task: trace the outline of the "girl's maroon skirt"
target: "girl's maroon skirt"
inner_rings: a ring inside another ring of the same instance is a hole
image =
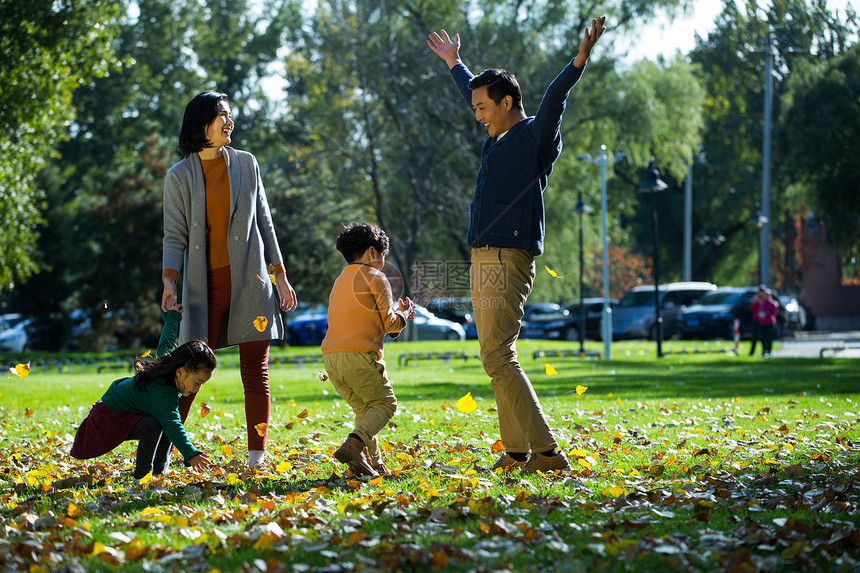
[[[95,404],[88,415],[77,430],[74,442],[70,452],[71,456],[78,459],[91,459],[112,451],[124,441],[128,439],[139,420],[144,417],[142,414],[122,412],[113,412],[100,401]]]

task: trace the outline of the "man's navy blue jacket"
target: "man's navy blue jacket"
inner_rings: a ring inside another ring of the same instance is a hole
[[[562,148],[560,126],[568,93],[581,77],[583,70],[570,63],[549,85],[536,114],[520,121],[501,138],[490,137],[484,142],[481,152],[481,167],[477,174],[475,191],[470,209],[470,225],[467,236],[468,244],[473,247],[485,246],[523,249],[535,256],[542,254],[544,249],[545,219],[542,194],[555,161],[559,156]],[[454,81],[470,108],[472,104],[469,82],[474,76],[463,63],[454,66],[451,70]]]

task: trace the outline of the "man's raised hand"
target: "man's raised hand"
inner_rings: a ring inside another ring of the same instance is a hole
[[[453,41],[443,28],[440,32],[434,32],[429,35],[427,43],[431,50],[444,60],[450,69],[461,62],[459,55],[460,39],[459,34],[455,34]]]
[[[593,20],[591,28],[585,28],[584,38],[579,47],[578,53],[573,62],[578,67],[583,67],[589,58],[593,48],[605,30],[604,24],[606,17],[604,16]]]

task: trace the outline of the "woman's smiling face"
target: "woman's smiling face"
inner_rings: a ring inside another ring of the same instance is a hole
[[[206,135],[211,147],[218,149],[231,143],[231,136],[234,125],[229,104],[224,101],[218,101],[218,116],[206,127]]]

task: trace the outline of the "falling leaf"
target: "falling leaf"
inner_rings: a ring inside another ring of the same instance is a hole
[[[21,378],[26,378],[30,373],[30,364],[29,362],[25,364],[24,363],[20,363],[13,367],[9,369],[11,373]]]
[[[477,409],[477,404],[472,397],[470,391],[464,396],[457,401],[456,406],[459,410],[465,413],[471,413]]]
[[[151,350],[146,350],[146,351],[142,353],[141,357],[146,358],[150,356],[152,352]]]
[[[303,419],[308,417],[309,413],[308,409],[304,409],[295,416],[298,418],[299,418]]]
[[[208,405],[208,404],[204,402],[202,403],[201,404],[201,418],[205,417],[210,413],[211,409]]]
[[[545,264],[545,268],[548,274],[555,278],[564,278],[568,276],[570,275],[563,275],[559,276],[556,271],[555,271],[551,269],[547,266]]]
[[[588,387],[581,385],[577,385],[576,390],[577,395],[582,395],[588,388]]]
[[[258,273],[257,275],[256,275],[256,276],[261,283],[265,284],[264,278],[263,280]]]
[[[547,375],[555,375],[559,373],[554,369],[554,367],[547,363],[545,366]]]
[[[268,425],[267,423],[258,423],[255,427],[257,432],[260,437],[265,437]]]
[[[258,317],[254,319],[253,323],[256,329],[260,332],[264,332],[267,326],[268,321],[266,317],[262,316],[258,316]]]
[[[29,408],[25,408],[25,417],[30,417],[32,416],[34,412],[33,410]]]
[[[317,374],[320,381],[324,382],[328,380],[328,378],[327,374],[321,371],[318,371]]]

